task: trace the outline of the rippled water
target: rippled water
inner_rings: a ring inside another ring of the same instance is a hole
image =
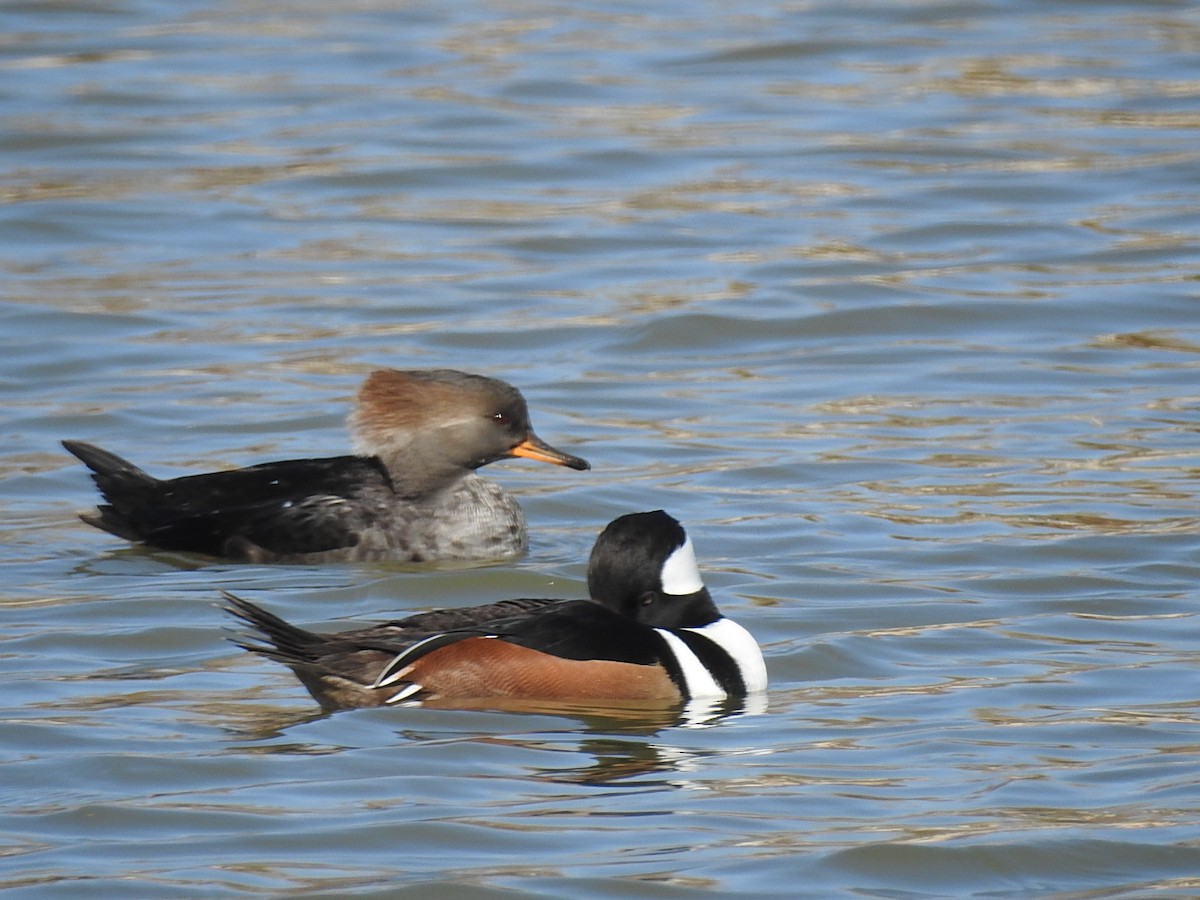
[[[1200,677],[1197,669],[1200,560],[1200,15],[1192,3],[1003,2],[686,4],[137,2],[24,2],[0,8],[0,315],[3,736],[0,887],[25,896],[505,896],[1122,897],[1200,894]],[[293,620],[322,627],[516,595],[578,596],[593,535],[616,514],[663,506],[687,523],[720,604],[765,644],[772,684],[768,710],[700,726],[600,711],[369,710],[323,716],[286,670],[231,646],[216,591],[230,588]],[[386,565],[238,566],[126,547],[76,520],[95,492],[59,438],[93,440],[165,476],[279,458],[344,453],[347,397],[376,365],[461,367],[509,379],[525,391],[540,435],[594,463],[588,474],[503,462],[489,472],[520,495],[531,523],[531,554],[510,566],[438,570]]]

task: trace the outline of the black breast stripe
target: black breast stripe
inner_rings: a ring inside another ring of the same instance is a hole
[[[701,634],[687,629],[671,629],[671,633],[683,641],[705,667],[728,696],[744,696],[746,692],[745,682],[740,667],[734,658],[715,642]]]
[[[655,631],[652,633],[657,646],[655,662],[663,666],[671,680],[684,698],[689,697],[688,686],[681,666],[675,653],[665,637]],[[679,634],[672,631],[671,634]]]

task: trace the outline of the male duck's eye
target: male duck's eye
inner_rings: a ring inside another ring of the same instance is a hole
[[[641,596],[640,601],[640,606],[650,606],[656,601],[656,594],[649,592]]]

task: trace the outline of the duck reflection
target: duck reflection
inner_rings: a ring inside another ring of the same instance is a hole
[[[654,774],[668,775],[685,771],[702,753],[672,744],[670,737],[672,730],[716,727],[727,720],[764,713],[768,707],[765,693],[746,697],[690,703],[671,707],[629,704],[598,707],[544,702],[466,703],[428,702],[419,710],[406,710],[404,716],[420,716],[420,720],[397,732],[399,744],[447,739],[446,725],[455,725],[456,739],[535,750],[555,749],[592,757],[590,763],[537,770],[535,778],[549,782],[608,785]],[[286,710],[260,702],[222,705],[219,710],[209,710],[221,718],[232,737],[240,743],[239,752],[292,755],[320,755],[339,752],[346,746],[321,740],[297,740],[294,732],[341,714],[342,710]],[[541,724],[521,733],[511,727],[519,720],[523,726],[533,717]],[[545,719],[570,720],[568,733],[561,724],[552,728],[544,727]],[[451,717],[456,713],[481,713],[488,719]],[[490,724],[500,728],[499,733],[487,730]],[[238,719],[230,725],[231,713]]]

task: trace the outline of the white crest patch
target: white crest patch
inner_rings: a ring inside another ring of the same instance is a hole
[[[765,663],[759,646],[753,637],[744,627],[729,619],[723,617],[703,627],[683,629],[700,635],[721,647],[737,665],[748,693],[760,692],[766,690],[768,681]]]
[[[688,536],[684,543],[671,554],[664,563],[660,575],[662,592],[668,595],[689,595],[700,591],[704,586],[698,567],[692,540]]]

